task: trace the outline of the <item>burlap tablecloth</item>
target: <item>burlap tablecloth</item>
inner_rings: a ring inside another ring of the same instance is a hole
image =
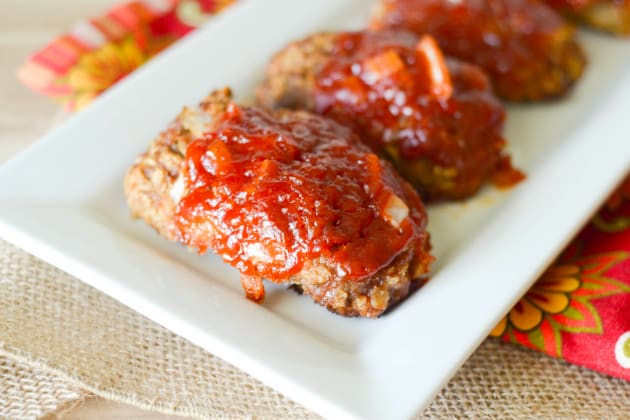
[[[74,278],[0,240],[0,418],[35,418],[77,398],[85,391],[110,399],[165,413],[200,418],[313,418],[314,414],[234,367],[215,357]],[[422,418],[529,418],[622,419],[630,416],[630,383],[604,376],[539,354],[490,339],[485,342],[426,410]]]

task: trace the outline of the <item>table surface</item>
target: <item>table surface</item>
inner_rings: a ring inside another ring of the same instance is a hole
[[[57,412],[46,417],[42,420],[111,420],[115,419],[136,420],[171,420],[182,419],[181,417],[170,416],[144,411],[134,407],[123,404],[105,400],[97,397],[87,397],[84,400],[70,406],[63,408]]]
[[[0,15],[0,164],[15,155],[42,135],[57,121],[65,116],[59,107],[47,99],[34,94],[18,82],[15,75],[17,69],[31,53],[84,17],[95,15],[121,0],[2,0],[3,11]],[[175,419],[175,417],[165,416],[140,410],[126,405],[115,403],[94,397],[90,397],[71,407],[67,407],[48,419],[98,420],[115,419]]]

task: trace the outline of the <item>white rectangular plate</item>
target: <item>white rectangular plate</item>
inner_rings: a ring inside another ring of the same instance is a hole
[[[504,194],[489,188],[469,202],[432,207],[430,226],[438,259],[432,281],[394,311],[378,320],[346,319],[327,312],[306,298],[279,287],[269,287],[266,304],[259,306],[244,299],[236,272],[214,256],[200,257],[166,241],[141,222],[131,220],[122,191],[122,179],[127,168],[185,104],[194,104],[213,88],[231,85],[240,98],[248,98],[272,53],[294,39],[322,29],[358,28],[365,23],[373,0],[252,0],[238,4],[131,76],[0,170],[0,235],[49,262],[56,265],[251,374],[318,413],[335,418],[407,419],[426,405],[529,286],[627,171],[630,161],[630,114],[630,43],[590,34],[582,36],[592,64],[571,97],[555,103],[510,107],[507,133],[516,163],[530,174],[527,182]]]

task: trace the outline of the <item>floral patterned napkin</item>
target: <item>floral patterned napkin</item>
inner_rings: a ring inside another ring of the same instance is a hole
[[[630,380],[630,176],[582,230],[556,261],[490,334],[509,342],[521,344],[567,361],[615,376]]]
[[[137,68],[153,56],[201,24],[210,16],[231,4],[235,0],[136,0],[113,8],[101,16],[79,22],[67,33],[59,37],[31,56],[18,72],[18,78],[27,86],[58,101],[71,111],[80,110],[99,94]]]
[[[630,380],[630,178],[628,178],[558,259],[496,327],[491,335],[538,350],[552,356],[611,375]],[[59,37],[32,56],[18,72],[19,79],[27,86],[62,103],[68,110],[78,110],[88,105],[92,99],[175,41],[185,35],[212,15],[231,4],[235,0],[137,0],[117,6],[102,16],[77,23],[67,34]]]

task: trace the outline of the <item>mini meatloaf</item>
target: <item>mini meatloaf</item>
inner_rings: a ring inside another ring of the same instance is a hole
[[[255,302],[264,299],[263,279],[294,286],[333,312],[346,316],[376,317],[408,295],[412,283],[426,275],[432,260],[424,206],[414,189],[398,176],[388,162],[381,160],[348,129],[331,120],[301,111],[267,111],[253,107],[240,106],[232,102],[229,89],[211,93],[197,108],[186,108],[136,161],[125,178],[124,187],[131,210],[168,239],[182,243],[202,253],[209,248],[240,271],[245,294]]]
[[[343,124],[352,127],[377,153],[390,159],[403,176],[417,188],[424,200],[461,199],[473,195],[488,179],[504,187],[521,179],[521,174],[511,168],[509,157],[503,151],[505,143],[502,133],[505,116],[503,105],[493,96],[487,77],[476,67],[453,59],[445,60],[432,37],[419,38],[410,32],[398,31],[321,33],[293,43],[275,55],[266,69],[266,78],[257,91],[257,103],[270,108],[301,108],[331,117]]]
[[[585,57],[576,40],[574,28],[546,4],[536,0],[382,0],[376,12],[371,25],[373,29],[400,28],[410,30],[418,34],[429,34],[434,36],[446,54],[478,65],[489,75],[496,93],[502,98],[513,101],[530,101],[557,97],[565,94],[581,75],[586,62]]]
[[[577,21],[598,29],[619,35],[630,35],[630,0],[546,0],[546,2],[556,10],[569,17]]]

